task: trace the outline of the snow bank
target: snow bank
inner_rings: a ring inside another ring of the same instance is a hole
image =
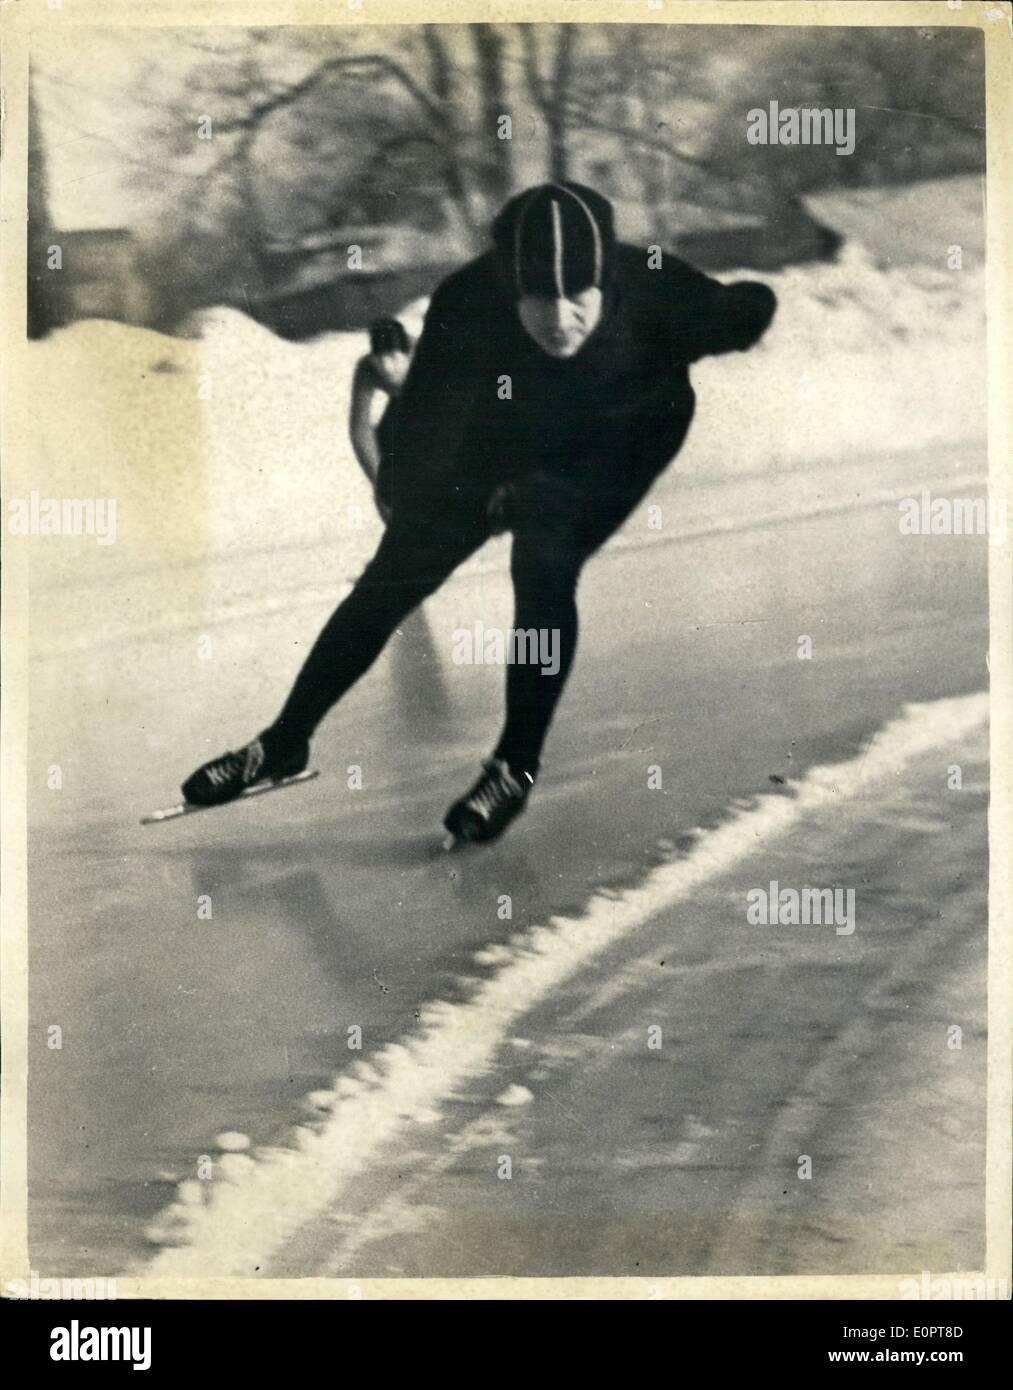
[[[917,264],[883,268],[863,246],[849,245],[834,265],[797,267],[761,278],[779,294],[779,311],[769,332],[753,352],[703,360],[692,372],[700,408],[685,458],[696,468],[719,478],[763,467],[789,466],[848,456],[938,446],[942,448],[985,437],[986,412],[984,277],[981,267],[959,272]]]

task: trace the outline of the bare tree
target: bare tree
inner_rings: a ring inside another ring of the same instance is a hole
[[[472,36],[476,54],[481,117],[477,169],[481,190],[488,202],[497,206],[505,200],[512,188],[511,141],[500,137],[498,126],[501,117],[509,112],[504,67],[505,39],[495,24],[477,24],[472,27]]]
[[[571,83],[579,31],[573,24],[554,25],[548,41],[553,49],[545,74],[538,31],[539,27],[525,24],[516,26],[520,34],[523,53],[524,72],[528,90],[542,116],[546,128],[548,151],[548,177],[555,182],[569,178],[568,128],[570,119]]]
[[[661,238],[683,230],[685,209],[694,208],[698,226],[714,210],[734,221],[746,205],[766,217],[779,216],[798,190],[798,161],[757,160],[742,135],[741,113],[758,54],[776,74],[792,51],[793,35],[772,32],[738,71],[726,35],[667,29],[663,45],[652,26],[483,24],[377,28],[263,29],[176,33],[137,53],[135,85],[117,93],[119,117],[103,122],[92,92],[86,105],[104,154],[118,161],[134,192],[134,225],[149,252],[149,272],[165,290],[165,305],[268,295],[293,281],[293,258],[329,255],[332,271],[339,274],[341,245],[371,237],[390,270],[427,256],[443,263],[473,253],[484,242],[491,215],[522,180],[584,178],[636,209]],[[872,70],[885,108],[903,85],[894,44],[871,33],[843,48],[831,39],[812,78],[828,88]],[[941,62],[927,44],[918,73],[919,109],[905,119],[925,121]],[[45,99],[66,100],[63,89],[95,82],[94,74],[60,74]],[[198,139],[197,113],[212,117],[213,139]],[[505,115],[512,116],[514,141],[499,138]],[[956,139],[973,140],[949,112]],[[823,161],[838,179],[841,160]]]

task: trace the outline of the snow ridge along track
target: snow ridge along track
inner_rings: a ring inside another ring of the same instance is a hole
[[[470,981],[471,997],[461,1003],[434,1002],[421,1012],[421,1030],[337,1077],[320,1127],[297,1126],[291,1133],[291,1147],[254,1150],[252,1155],[230,1155],[204,1206],[177,1202],[159,1217],[148,1236],[163,1247],[137,1272],[147,1277],[182,1278],[271,1275],[271,1260],[299,1230],[322,1215],[383,1148],[412,1125],[439,1119],[441,1105],[490,1064],[515,1022],[598,955],[631,934],[665,908],[691,898],[695,891],[816,808],[856,801],[879,780],[895,777],[925,751],[953,746],[988,721],[989,699],[985,692],[909,706],[875,736],[863,754],[845,762],[814,767],[785,794],[763,796],[749,809],[735,811],[717,828],[699,834],[690,853],[656,867],[641,884],[618,895],[593,894],[581,915],[560,917],[480,951],[474,959],[491,974]]]

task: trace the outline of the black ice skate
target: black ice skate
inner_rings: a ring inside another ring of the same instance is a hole
[[[207,807],[221,805],[237,798],[257,784],[267,781],[276,782],[297,776],[305,771],[309,758],[309,743],[304,743],[282,753],[267,754],[262,738],[258,737],[239,751],[226,753],[202,765],[182,785],[181,790],[186,803],[192,806]]]
[[[515,817],[524,810],[534,779],[529,773],[523,773],[520,779],[516,778],[505,761],[494,758],[485,761],[483,774],[466,796],[453,804],[443,822],[451,837],[447,847],[462,843],[477,843],[490,841],[501,835]]]

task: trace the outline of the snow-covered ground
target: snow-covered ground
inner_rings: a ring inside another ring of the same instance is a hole
[[[897,501],[922,491],[975,496],[985,488],[983,302],[973,181],[947,188],[945,238],[904,190],[865,204],[869,237],[830,268],[802,267],[769,278],[780,294],[780,318],[759,351],[696,368],[699,416],[686,451],[582,580],[582,648],[530,811],[499,846],[460,860],[438,855],[438,818],[487,750],[499,720],[501,671],[450,663],[454,627],[510,622],[503,541],[490,545],[437,595],[321,729],[314,756],[325,775],[304,789],[152,830],[136,825],[199,759],[248,737],[272,715],[324,617],[374,546],[380,527],[346,441],[347,383],[364,341],[353,334],[289,345],[228,310],[206,314],[200,339],[179,342],[110,323],[81,323],[34,347],[38,426],[21,491],[117,499],[117,540],[31,536],[31,926],[33,1018],[62,1020],[68,1044],[32,1059],[32,1264],[47,1274],[207,1268],[247,1273],[793,1272],[910,1271],[980,1263],[984,776],[981,736],[987,638],[984,538],[900,535]],[[862,909],[855,935],[742,937],[741,890],[755,880],[808,881],[855,886]],[[927,1146],[910,1140],[937,1123],[932,1163],[963,1178],[942,1219],[926,1217]],[[741,869],[717,852],[737,806],[763,832]],[[933,1021],[952,1015],[966,1019],[964,1052],[939,1059]],[[784,1163],[813,1152],[817,1179],[804,1189],[784,1179]],[[851,791],[810,801],[836,764]],[[222,1130],[249,1136],[249,1154],[217,1153]],[[963,271],[947,271],[941,240],[969,247]],[[932,1116],[923,1110],[941,1065],[952,1068]],[[636,1051],[654,1022],[665,1039],[659,1057]],[[805,1193],[806,1209],[779,1205],[782,1187]],[[963,791],[946,785],[952,765],[964,765]],[[521,1182],[496,1177],[504,1152]],[[907,1095],[903,1135],[889,1121]],[[889,731],[910,701],[926,706]]]

